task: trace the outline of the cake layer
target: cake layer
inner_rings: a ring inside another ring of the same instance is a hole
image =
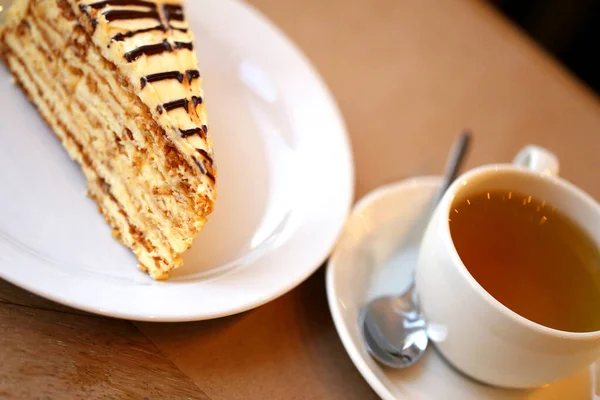
[[[181,144],[175,143],[149,109],[139,92],[118,67],[104,57],[94,44],[71,6],[64,0],[17,0],[11,29],[4,29],[0,35],[1,56],[23,89],[64,145],[71,157],[81,165],[88,182],[89,195],[98,203],[98,208],[112,227],[115,236],[135,253],[143,269],[156,279],[166,279],[170,270],[182,264],[180,254],[190,246],[193,238],[211,212],[215,195],[211,149],[204,129],[203,148],[193,150],[202,157],[192,156],[181,150]],[[160,84],[161,77],[146,76],[147,84]],[[174,90],[174,97],[181,94]],[[197,80],[192,73],[191,81]]]
[[[4,55],[7,63],[17,78],[17,81],[29,98],[36,106],[42,116],[60,139],[72,158],[81,164],[84,173],[88,181],[88,193],[98,204],[99,210],[113,228],[113,235],[119,239],[127,246],[131,248],[138,258],[142,269],[152,271],[154,279],[162,279],[167,277],[172,265],[179,266],[182,261],[178,258],[164,259],[159,256],[157,251],[136,226],[130,223],[130,218],[111,192],[110,185],[103,180],[95,170],[90,157],[85,153],[81,144],[76,141],[75,137],[57,117],[54,111],[42,95],[42,88],[35,84],[29,73],[16,56],[9,53]]]

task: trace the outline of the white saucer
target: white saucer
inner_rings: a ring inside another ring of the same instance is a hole
[[[320,265],[331,250],[347,216],[353,193],[353,172],[351,154],[344,125],[335,103],[319,76],[303,55],[276,27],[245,3],[228,0],[195,0],[187,2],[187,13],[196,36],[196,44],[205,88],[208,113],[219,171],[219,197],[214,214],[184,258],[185,266],[174,272],[168,282],[155,282],[135,267],[137,263],[131,252],[116,242],[93,202],[85,197],[86,187],[83,175],[20,91],[10,83],[10,76],[4,67],[0,66],[0,233],[0,277],[40,295],[70,306],[96,313],[137,320],[168,321],[198,320],[229,315],[262,305],[298,285]]]
[[[418,249],[415,239],[414,226],[424,227],[430,201],[440,185],[440,177],[424,177],[407,180],[381,188],[369,194],[356,205],[329,262],[326,278],[327,294],[334,322],[342,342],[355,365],[374,390],[384,399],[436,400],[493,399],[567,400],[598,399],[594,394],[597,385],[593,367],[567,379],[541,389],[530,391],[507,390],[486,386],[472,381],[449,366],[434,349],[429,348],[421,361],[409,369],[395,370],[383,367],[369,356],[362,342],[358,324],[360,307],[369,299],[382,294],[402,292],[408,285],[413,271],[405,266],[416,262]],[[406,252],[398,253],[394,250],[409,242]]]

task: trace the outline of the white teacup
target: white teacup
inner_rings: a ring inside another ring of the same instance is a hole
[[[600,358],[600,331],[585,333],[565,332],[549,328],[524,318],[503,305],[488,293],[471,275],[463,264],[452,242],[448,220],[453,199],[458,194],[480,193],[484,190],[507,190],[531,194],[555,206],[590,234],[600,247],[600,205],[586,193],[572,184],[557,177],[558,161],[552,153],[535,146],[528,146],[519,153],[512,164],[489,165],[476,168],[459,177],[451,186],[438,205],[426,230],[421,247],[416,276],[416,288],[421,308],[428,322],[446,328],[446,337],[436,345],[442,354],[455,367],[474,379],[496,386],[519,388],[537,387],[567,376],[589,365]]]

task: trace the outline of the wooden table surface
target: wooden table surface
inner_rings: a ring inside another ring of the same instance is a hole
[[[361,196],[378,185],[407,177],[439,173],[453,137],[465,126],[475,131],[475,141],[467,167],[490,162],[507,161],[525,144],[536,143],[554,150],[561,160],[562,175],[600,199],[600,110],[598,98],[556,62],[485,4],[467,0],[444,1],[426,0],[252,0],[253,4],[286,32],[313,61],[334,94],[345,117],[353,143],[357,175],[356,196]],[[92,398],[297,399],[373,399],[377,398],[355,369],[339,341],[326,304],[323,268],[293,291],[260,308],[235,316],[207,322],[171,324],[135,323],[90,315],[58,305],[0,281],[0,398]]]

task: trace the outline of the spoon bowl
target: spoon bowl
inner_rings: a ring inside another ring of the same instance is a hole
[[[419,311],[414,293],[414,279],[407,291],[401,295],[380,297],[372,300],[362,309],[359,322],[363,341],[368,352],[379,362],[393,368],[404,368],[414,364],[422,357],[428,345],[427,323]],[[443,181],[439,191],[432,204],[432,211],[455,178],[466,153],[470,139],[470,134],[464,131],[457,139],[450,152],[446,163]]]
[[[362,327],[363,338],[369,352],[377,355],[378,361],[390,367],[397,368],[407,367],[415,363],[421,356],[427,347],[428,341],[426,330],[426,322],[417,310],[411,300],[413,290],[409,290],[404,296],[385,296],[377,298],[370,302],[362,312],[360,323]]]

